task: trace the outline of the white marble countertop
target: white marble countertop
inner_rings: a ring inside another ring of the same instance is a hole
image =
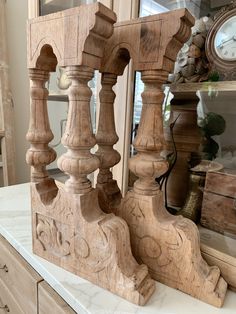
[[[22,184],[15,186],[0,188],[0,232],[8,241],[28,262],[57,292],[75,311],[81,314],[89,313],[96,314],[180,314],[236,314],[236,293],[228,290],[223,308],[219,309],[204,303],[176,290],[159,283],[156,284],[156,291],[147,304],[142,307],[134,305],[107,291],[46,261],[32,253],[31,232],[31,223],[30,200],[29,184]]]

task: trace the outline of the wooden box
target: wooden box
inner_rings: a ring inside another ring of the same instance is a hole
[[[201,218],[201,224],[205,227],[223,234],[236,238],[236,175],[236,171],[230,170],[225,169],[218,172],[207,172],[205,187],[203,200]]]

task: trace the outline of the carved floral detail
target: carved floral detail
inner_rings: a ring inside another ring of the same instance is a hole
[[[200,243],[198,230],[195,224],[191,221],[181,216],[173,216],[168,213],[163,206],[162,192],[160,190],[158,195],[152,197],[140,195],[132,191],[127,193],[117,213],[128,222],[131,235],[131,243],[134,255],[138,261],[148,265],[149,271],[153,278],[172,287],[179,289],[198,298],[218,306],[222,304],[227,285],[221,276],[218,267],[211,267],[202,259],[199,244]]]
[[[55,255],[63,256],[67,256],[71,254],[70,251],[70,243],[69,241],[64,239],[63,236],[62,232],[58,230],[55,220],[51,219],[48,219],[42,216],[41,215],[39,219],[38,217],[38,221],[36,229],[37,238],[38,240],[41,244],[44,251],[46,251],[50,249]]]

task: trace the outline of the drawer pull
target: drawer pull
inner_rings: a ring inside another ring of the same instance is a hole
[[[6,312],[10,312],[10,310],[8,306],[6,305],[4,306],[0,306],[0,309],[2,309]]]
[[[3,271],[8,272],[8,268],[6,264],[4,265],[1,267],[0,266],[0,270],[5,270]]]

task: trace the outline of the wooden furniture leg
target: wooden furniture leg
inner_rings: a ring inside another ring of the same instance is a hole
[[[96,153],[100,160],[100,164],[99,173],[97,179],[97,184],[96,186],[99,192],[99,203],[104,212],[110,213],[112,208],[114,208],[119,205],[122,196],[118,187],[116,180],[113,179],[112,174],[110,168],[116,165],[120,160],[120,154],[112,146],[118,141],[118,137],[116,133],[115,127],[114,116],[114,106],[115,94],[112,88],[117,82],[117,75],[107,73],[103,73],[101,82],[102,88],[100,94],[100,108],[98,128],[96,136],[97,143],[99,147]]]
[[[131,241],[133,253],[137,260],[148,265],[151,276],[155,279],[174,288],[181,290],[197,298],[216,306],[222,306],[227,288],[227,284],[221,276],[219,268],[214,266],[210,267],[203,259],[200,252],[200,245],[198,229],[193,222],[181,216],[173,216],[168,213],[164,207],[163,198],[163,194],[154,178],[161,176],[167,170],[168,166],[167,162],[160,155],[164,141],[163,135],[162,114],[163,93],[161,87],[166,80],[168,73],[155,70],[144,70],[142,73],[142,80],[145,84],[145,88],[142,95],[143,103],[142,114],[137,136],[134,141],[134,146],[138,152],[137,155],[131,158],[129,164],[130,170],[134,172],[139,179],[135,182],[133,190],[127,193],[118,211],[118,215],[124,218],[127,222],[129,226],[131,234]]]

